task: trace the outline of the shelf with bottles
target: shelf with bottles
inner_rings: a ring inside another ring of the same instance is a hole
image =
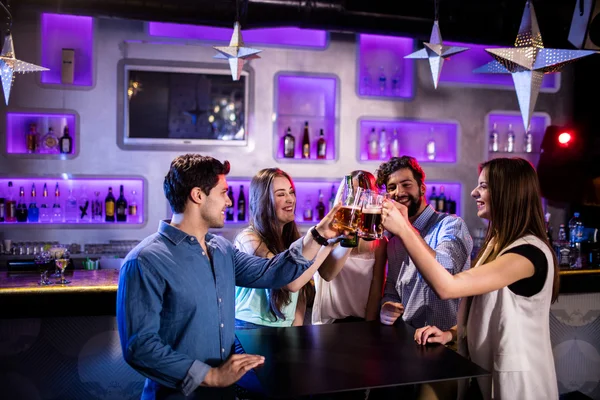
[[[366,117],[359,119],[358,136],[358,161],[375,161],[380,162],[388,160],[390,157],[406,155],[414,157],[420,162],[445,163],[457,163],[457,142],[460,128],[458,122],[448,121],[413,120],[403,119],[383,119]]]
[[[273,145],[275,159],[279,162],[289,161],[294,162],[302,161],[319,162],[330,162],[337,159],[337,152],[339,93],[338,77],[331,75],[305,75],[298,73],[278,73],[275,78],[275,105]]]
[[[452,214],[462,215],[461,202],[462,187],[461,183],[455,182],[426,181],[426,191],[425,196],[428,203],[437,211]]]
[[[146,205],[145,201],[146,185],[145,179],[140,177],[109,177],[71,176],[64,174],[60,176],[14,177],[0,177],[0,226],[28,227],[50,226],[87,227],[101,227],[130,226],[140,227],[146,220]]]
[[[94,62],[94,34],[95,26],[94,17],[45,13],[41,15],[41,65],[50,69],[40,74],[41,85],[46,85],[90,89],[94,86],[94,77],[95,73]]]
[[[43,111],[9,111],[5,113],[5,124],[6,128],[5,143],[5,154],[9,156],[17,156],[21,158],[52,158],[71,159],[77,157],[79,149],[79,117],[77,112],[69,110]]]
[[[525,158],[532,162],[539,157],[542,141],[546,128],[552,123],[549,115],[545,113],[534,113],[531,118],[530,127],[529,131],[525,133],[521,115],[518,111],[493,111],[488,113],[486,118],[487,148],[488,159],[503,157],[520,157]]]
[[[413,59],[403,58],[414,51],[414,39],[410,38],[386,36],[369,34],[358,34],[357,75],[357,92],[360,97],[371,97],[404,100],[409,100],[413,98],[415,93],[415,68]]]

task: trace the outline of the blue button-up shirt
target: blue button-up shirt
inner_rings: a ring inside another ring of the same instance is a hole
[[[236,285],[257,288],[279,288],[301,275],[312,263],[302,256],[302,238],[293,243],[290,249],[270,259],[259,258],[239,251],[226,239],[217,235],[207,234],[205,240],[210,257],[208,258],[197,239],[172,226],[166,221],[160,221],[158,232],[145,239],[128,254],[121,269],[117,297],[117,318],[121,345],[125,360],[135,369],[148,378],[141,399],[153,399],[181,393],[183,380],[193,378],[195,382],[200,383],[210,368],[219,366],[230,356],[234,340],[234,294]],[[208,389],[200,386],[194,395],[205,398],[199,393]]]
[[[405,308],[402,318],[416,329],[430,324],[446,331],[456,324],[459,299],[441,300],[420,274],[399,237],[393,236],[389,241],[387,248],[388,262],[388,272],[384,289],[382,304],[387,301],[399,302],[403,304]],[[456,274],[470,268],[470,256],[473,245],[472,239],[465,223],[460,217],[436,212],[431,206],[427,206],[412,224],[419,232],[428,246],[436,252],[436,259],[450,274]]]

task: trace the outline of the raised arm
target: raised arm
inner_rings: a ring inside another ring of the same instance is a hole
[[[383,288],[385,271],[385,267],[387,262],[387,239],[385,237],[377,241],[377,246],[375,250],[375,259],[373,269],[373,274],[370,287],[365,316],[367,321],[377,320],[379,314]]]

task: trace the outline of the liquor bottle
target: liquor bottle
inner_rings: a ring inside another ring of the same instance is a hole
[[[50,208],[48,202],[48,192],[47,185],[48,184],[44,183],[43,190],[43,198],[41,203],[39,212],[40,216],[40,222],[44,223],[48,223],[51,222],[52,217]]]
[[[302,158],[306,159],[310,158],[310,143],[309,130],[308,121],[306,121],[304,127],[303,133],[302,152]]]
[[[39,138],[40,140],[39,134],[37,131],[37,125],[35,124],[30,124],[29,126],[29,130],[26,136],[26,144],[27,152],[30,153],[34,153],[38,152],[39,146]]]
[[[570,248],[564,224],[560,224],[558,233],[557,238],[556,247],[558,262],[560,267],[566,267],[570,266]]]
[[[345,175],[345,185],[344,190],[346,194],[346,199],[344,205],[354,205],[354,191],[352,179],[352,175]],[[348,248],[358,247],[358,237],[357,232],[353,232],[349,237],[341,240],[340,242],[340,246]]]
[[[524,139],[525,144],[524,145],[524,152],[529,153],[531,153],[533,150],[533,137],[530,131],[531,130],[527,130],[525,134]]]
[[[436,211],[441,212],[445,212],[446,210],[446,201],[445,190],[444,185],[440,186],[440,193],[437,200],[437,206]]]
[[[129,220],[133,222],[137,222],[138,221],[137,214],[138,209],[137,208],[137,200],[136,191],[132,189],[131,194],[131,199],[128,205],[128,216]]]
[[[389,147],[387,135],[385,128],[382,128],[379,135],[379,159],[382,160],[387,160],[389,157]]]
[[[67,154],[71,154],[72,150],[72,138],[69,134],[69,130],[68,126],[65,126],[63,131],[63,135],[60,139],[59,144],[60,153]]]
[[[321,190],[319,190],[318,195],[318,202],[316,208],[317,213],[317,217],[319,221],[323,219],[325,215],[325,206],[323,200],[323,195]]]
[[[322,128],[320,129],[319,138],[317,144],[317,158],[320,159],[325,159],[326,157],[326,149],[327,145],[326,141],[324,137],[324,132]]]
[[[384,72],[384,70],[383,66],[380,66],[379,69],[380,72],[378,80],[379,80],[379,89],[382,95],[385,92],[387,84],[387,78]]]
[[[293,135],[291,133],[291,129],[289,126],[284,137],[284,157],[287,158],[294,158],[295,156],[295,139]]]
[[[553,247],[553,231],[552,227],[550,223],[551,213],[546,213],[545,216],[546,234],[551,247]]]
[[[303,213],[303,220],[306,221],[312,221],[313,219],[313,211],[311,202],[309,198],[308,197],[305,201],[305,203]]]
[[[124,195],[124,186],[120,184],[120,193],[119,197],[116,202],[116,218],[117,222],[126,222],[127,220],[127,202]]]
[[[427,159],[430,161],[434,161],[436,157],[436,143],[434,139],[434,129],[430,127],[430,138],[428,142],[427,141],[426,149]]]
[[[92,217],[95,222],[99,222],[102,221],[102,212],[103,208],[102,206],[102,202],[100,199],[100,191],[94,191],[95,198],[94,199],[92,203]]]
[[[373,127],[368,137],[368,159],[376,160],[378,157],[379,148],[378,137],[375,128]]]
[[[332,185],[331,189],[331,193],[330,197],[328,201],[329,209],[327,210],[331,210],[335,205],[336,191],[335,185]]]
[[[78,222],[77,220],[78,216],[77,199],[73,194],[73,190],[71,187],[69,190],[69,195],[65,204],[65,223],[74,223]]]
[[[240,186],[237,205],[237,218],[238,222],[242,222],[246,220],[246,206],[244,190],[244,186],[240,184]]]
[[[226,210],[226,221],[234,221],[234,208],[233,203],[234,205],[234,199],[233,190],[231,186],[229,186],[228,191],[228,196],[231,203],[231,204]]]
[[[390,153],[391,157],[399,157],[400,155],[400,151],[399,140],[398,136],[397,129],[394,128],[390,145]]]
[[[58,145],[59,141],[56,135],[55,135],[52,127],[50,127],[47,133],[42,139],[42,148],[44,153],[54,154],[58,153]]]
[[[20,187],[19,196],[19,200],[16,207],[16,216],[17,222],[27,222],[28,213],[28,209],[25,200],[25,194],[24,187],[22,186]]]
[[[31,194],[31,199],[28,210],[28,217],[27,217],[29,222],[39,222],[40,213],[36,203],[36,192],[35,183],[32,183]]]
[[[5,222],[17,222],[16,215],[16,202],[13,193],[13,185],[12,181],[8,181],[8,188],[6,200],[5,213]]]
[[[91,211],[90,202],[87,193],[86,187],[82,185],[81,190],[81,194],[78,201],[78,205],[79,221],[82,222],[90,222],[91,218]]]
[[[393,95],[397,94],[397,93],[400,88],[400,81],[401,77],[400,72],[400,68],[397,66],[393,75],[391,79],[391,91]]]
[[[63,222],[63,215],[61,203],[60,198],[60,190],[58,182],[57,181],[55,188],[55,199],[54,203],[52,207],[52,214],[51,221],[54,223],[59,223]]]
[[[497,123],[493,123],[493,126],[489,136],[489,151],[492,152],[498,152],[499,150],[499,134],[497,128]]]
[[[507,139],[507,144],[506,151],[511,153],[514,152],[515,146],[515,134],[513,130],[512,124],[508,124]]]
[[[365,65],[362,75],[362,87],[361,94],[364,95],[370,95],[372,90],[372,81],[370,72],[369,68]]]
[[[6,204],[6,200],[0,188],[0,222],[5,222],[5,216]]]
[[[446,209],[449,214],[456,214],[456,201],[451,198],[451,196],[448,196],[447,205]]]
[[[105,221],[108,222],[115,222],[115,198],[112,192],[112,187],[108,187],[108,193],[105,199],[105,207],[104,205],[105,213]]]
[[[438,198],[436,194],[436,190],[435,186],[432,186],[431,194],[429,198],[429,203],[434,210],[437,210],[437,204]]]

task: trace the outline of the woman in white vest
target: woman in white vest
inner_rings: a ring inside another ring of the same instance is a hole
[[[519,158],[498,158],[481,164],[478,186],[471,192],[477,203],[477,215],[490,221],[487,236],[472,269],[453,276],[438,263],[408,221],[407,210],[402,204],[386,201],[382,215],[385,229],[401,237],[412,259],[423,276],[441,299],[463,298],[459,307],[457,327],[445,332],[435,327],[429,326],[415,330],[415,341],[420,344],[458,342],[459,352],[490,372],[492,376],[474,379],[467,391],[488,399],[503,400],[558,399],[558,390],[549,329],[549,314],[551,302],[557,299],[559,286],[557,261],[547,239],[537,174],[529,162]]]

